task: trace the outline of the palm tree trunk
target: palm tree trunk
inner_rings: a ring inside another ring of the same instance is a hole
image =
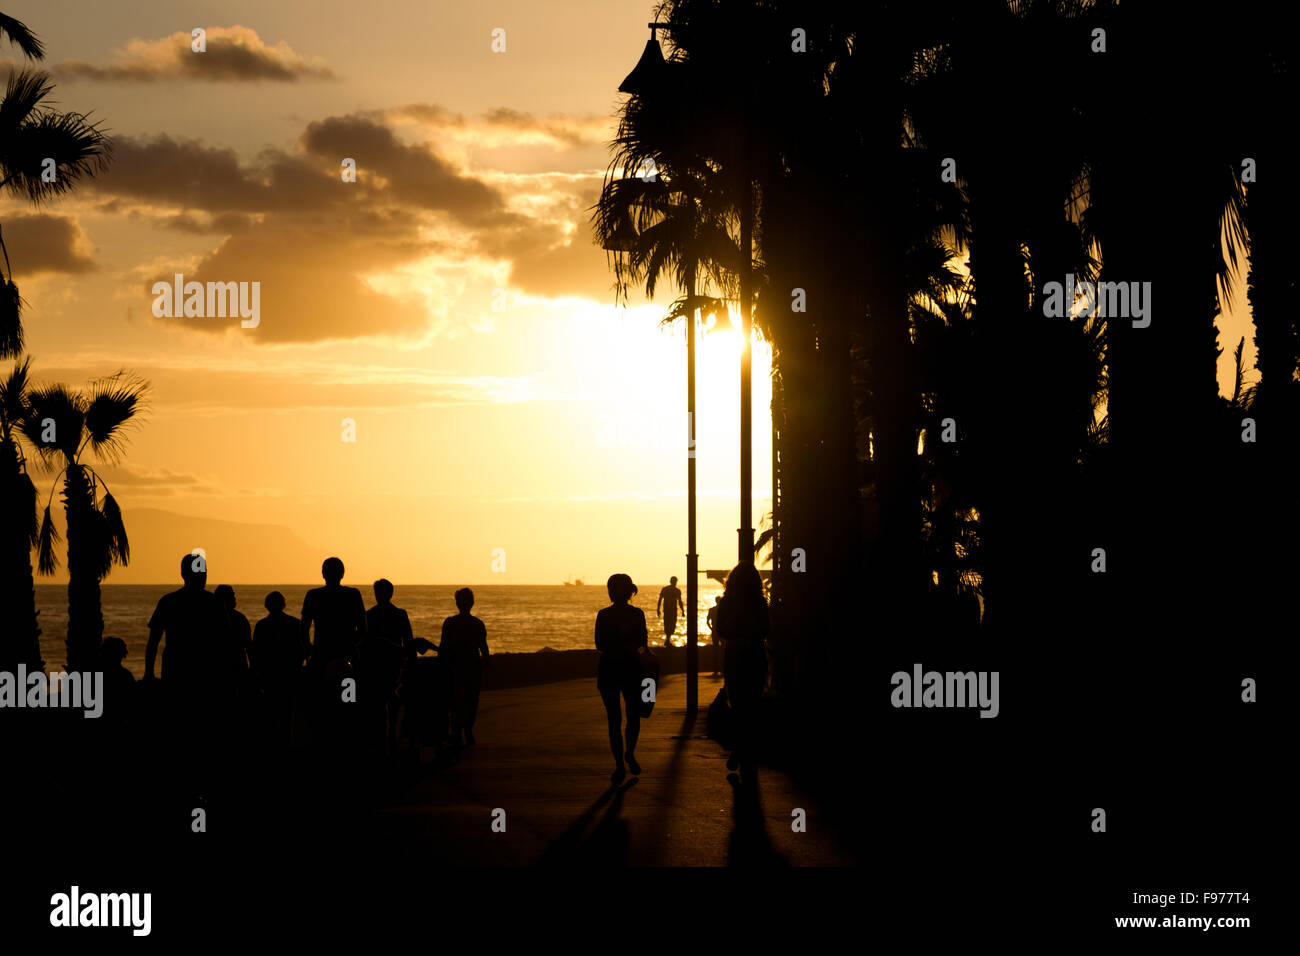
[[[35,603],[33,571],[31,561],[31,545],[37,492],[22,466],[14,441],[0,442],[0,612],[6,625],[0,633],[0,670],[14,672],[18,664],[25,663],[29,671],[43,668],[39,641],[40,631]]]
[[[85,465],[70,464],[67,469],[63,498],[67,520],[68,571],[68,607],[67,664],[70,671],[93,670],[97,662],[104,626],[101,604],[102,549],[99,545],[102,537],[99,515],[95,507],[93,487]]]

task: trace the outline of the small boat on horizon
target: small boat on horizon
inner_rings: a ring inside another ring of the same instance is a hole
[[[563,582],[564,586],[584,586],[584,581],[580,578],[576,578],[571,581],[567,580]]]

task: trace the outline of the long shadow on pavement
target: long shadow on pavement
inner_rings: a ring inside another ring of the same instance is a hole
[[[610,868],[627,866],[628,858],[629,834],[628,823],[620,817],[624,794],[639,782],[639,778],[634,777],[620,786],[611,786],[559,836],[543,854],[537,864],[542,867],[569,866]],[[609,804],[600,821],[585,840],[582,836],[605,804]]]
[[[727,779],[733,790],[733,828],[728,847],[728,866],[789,867],[789,862],[773,848],[766,831],[758,784],[754,771],[743,780],[735,773],[728,774]]]

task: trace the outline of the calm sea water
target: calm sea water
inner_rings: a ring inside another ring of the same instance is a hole
[[[594,647],[594,622],[597,611],[609,603],[604,586],[476,586],[474,614],[484,620],[492,652],[531,652],[543,649],[564,650]],[[126,665],[138,678],[143,675],[145,649],[148,637],[147,623],[159,598],[178,585],[104,585],[101,591],[106,637],[121,637],[128,649]],[[415,636],[438,642],[442,620],[455,612],[453,596],[456,586],[397,586],[393,602],[408,611]],[[66,659],[67,598],[65,585],[36,585],[36,602],[40,613],[42,654],[48,667],[60,667]],[[305,592],[316,585],[235,585],[237,607],[253,624],[266,614],[262,602],[268,591],[279,590],[286,598],[288,612],[298,617]],[[653,617],[661,585],[643,585],[632,602],[646,611],[652,645],[664,643],[662,624]],[[699,631],[701,643],[708,643],[705,615],[722,587],[712,580],[700,580]],[[685,616],[679,616],[671,642],[678,647],[686,643]],[[361,589],[368,608],[375,602],[369,588]]]

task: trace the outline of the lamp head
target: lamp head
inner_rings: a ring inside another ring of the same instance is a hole
[[[647,43],[637,64],[620,85],[618,92],[636,95],[643,93],[659,81],[666,63],[659,43],[652,32],[652,37]]]

